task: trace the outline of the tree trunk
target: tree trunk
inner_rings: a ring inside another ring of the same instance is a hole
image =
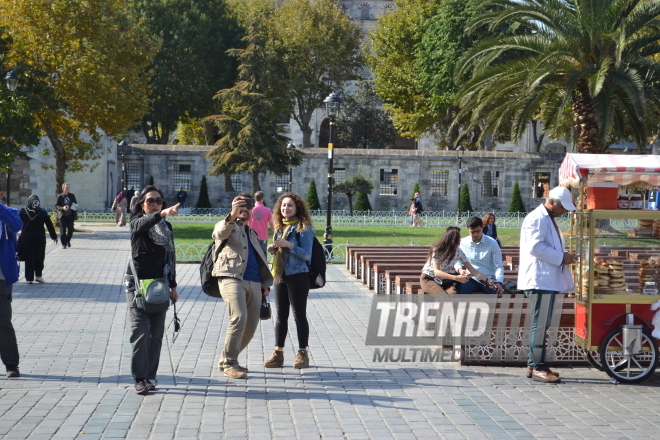
[[[540,148],[545,134],[542,130],[540,137],[537,133],[537,128],[538,120],[532,119],[531,124],[532,124],[532,128],[534,141],[535,152],[540,152]]]
[[[214,124],[210,121],[203,119],[202,121],[204,132],[204,134],[206,145],[214,145],[215,143],[215,128]]]
[[[63,144],[52,125],[48,120],[40,119],[47,136],[53,147],[55,154],[56,166],[55,173],[56,181],[55,196],[60,195],[62,186],[65,182],[66,168],[68,167],[66,157],[66,152]]]
[[[234,192],[235,190],[232,183],[231,178],[231,173],[224,173],[225,187],[225,191],[228,192]]]
[[[146,117],[143,117],[140,123],[140,126],[145,137],[147,145],[148,144],[154,144],[155,142],[151,135],[150,134],[149,125],[147,121]]]
[[[253,194],[260,190],[259,177],[259,171],[253,171],[252,174],[252,194]]]
[[[598,122],[595,117],[593,99],[590,94],[586,80],[580,80],[578,84],[572,100],[572,116],[574,124],[575,136],[579,153],[588,153],[595,154],[602,153],[602,148],[599,137],[599,127]]]
[[[460,133],[459,128],[456,124],[450,131],[449,129],[456,116],[458,112],[458,108],[454,106],[450,106],[447,111],[443,119],[443,127],[445,131],[445,136],[447,148],[449,150],[455,150],[458,145],[455,145]]]
[[[312,132],[312,130],[308,123],[304,123],[299,124],[301,130],[303,134],[303,148],[309,148],[313,147],[311,140]],[[333,142],[330,139],[329,142]]]
[[[353,212],[352,199],[353,195],[352,193],[348,193],[346,194],[348,199],[349,209],[350,216],[353,216]]]
[[[490,130],[489,132],[485,133],[483,138],[484,146],[484,150],[487,151],[492,151],[493,149],[493,134]]]

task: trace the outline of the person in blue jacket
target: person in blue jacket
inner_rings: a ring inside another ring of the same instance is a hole
[[[0,202],[0,358],[5,366],[7,378],[13,378],[21,376],[18,369],[19,361],[19,355],[17,341],[14,328],[11,321],[12,317],[11,303],[12,299],[12,285],[16,283],[19,277],[19,268],[16,257],[17,234],[22,228],[23,224],[19,216],[17,209],[6,206]],[[0,199],[4,198],[4,191],[0,191]]]
[[[267,250],[273,254],[273,269],[275,299],[277,314],[275,326],[276,346],[271,357],[263,364],[267,368],[281,367],[284,362],[283,350],[288,332],[289,312],[292,308],[296,325],[299,347],[293,366],[295,368],[307,368],[309,364],[308,348],[309,328],[306,311],[308,295],[310,290],[309,263],[311,259],[314,236],[313,224],[307,203],[298,194],[288,193],[279,197],[274,206],[273,213],[273,222],[275,233],[274,240]]]

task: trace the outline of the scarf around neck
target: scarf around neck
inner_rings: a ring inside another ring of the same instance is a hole
[[[148,234],[149,238],[156,244],[164,247],[166,251],[166,259],[163,271],[163,277],[169,285],[170,274],[174,279],[175,275],[175,250],[172,231],[168,228],[163,217],[156,225],[155,225],[149,229]]]
[[[286,250],[280,247],[276,248],[273,260],[272,274],[274,279],[274,283],[281,283],[286,264],[284,252]],[[293,227],[294,229],[299,222],[299,217],[292,217],[291,219],[281,222],[285,225],[284,232],[280,229],[275,236],[277,238],[286,238]]]

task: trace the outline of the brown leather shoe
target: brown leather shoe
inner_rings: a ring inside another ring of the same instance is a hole
[[[533,370],[532,377],[533,381],[541,382],[544,383],[557,384],[561,382],[561,379],[548,371]]]
[[[526,377],[528,378],[532,378],[533,371],[533,367],[529,366],[527,366],[526,369]],[[548,372],[558,377],[560,376],[560,373],[552,370],[548,369]]]

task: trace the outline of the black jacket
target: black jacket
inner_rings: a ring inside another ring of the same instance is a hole
[[[137,273],[138,279],[151,279],[162,278],[167,255],[166,251],[164,247],[156,244],[152,241],[148,234],[149,229],[161,221],[160,212],[152,214],[145,214],[139,217],[132,217],[130,221],[131,239],[131,254],[133,258]],[[170,273],[170,277],[168,281],[169,287],[177,287],[175,270]],[[172,231],[172,227],[169,222],[165,222],[168,228]],[[127,273],[131,273],[129,263]]]
[[[67,205],[70,208],[72,203],[78,203],[74,194],[69,192],[67,195],[62,194],[58,195],[55,206],[57,210],[57,218],[58,220],[63,217],[67,217],[75,215],[74,211],[70,209],[65,212],[62,208]]]
[[[496,240],[498,239],[496,226],[494,223],[492,226],[492,233],[490,234],[487,233],[487,226],[484,226],[483,229],[485,235],[487,235]]]
[[[42,208],[37,208],[38,210],[37,214],[30,218],[26,208],[22,208],[19,214],[24,225],[20,236],[24,237],[33,236],[42,240],[45,238],[44,226],[48,229],[51,239],[57,239],[57,235],[50,217],[46,211]]]

